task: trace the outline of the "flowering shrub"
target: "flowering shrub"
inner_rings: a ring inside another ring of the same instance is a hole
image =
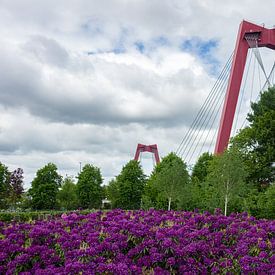
[[[77,214],[67,214],[45,221],[37,221],[29,223],[0,223],[0,274],[103,274],[229,274],[241,273],[246,274],[275,274],[275,221],[258,220],[245,214],[232,214],[228,218],[218,213],[212,215],[208,213],[203,214],[190,212],[162,211],[151,210],[147,211],[130,211],[114,210],[107,212],[96,212],[85,215]]]

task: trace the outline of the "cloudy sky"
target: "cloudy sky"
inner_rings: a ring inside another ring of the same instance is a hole
[[[239,23],[244,19],[271,27],[275,24],[274,18],[275,2],[271,0],[261,2],[257,0],[232,1],[206,0],[73,0],[0,0],[0,161],[12,169],[23,167],[25,174],[25,187],[29,187],[35,172],[49,162],[55,163],[62,175],[77,175],[80,164],[91,163],[101,168],[105,182],[119,173],[123,165],[133,158],[137,143],[152,144],[157,143],[161,157],[176,150],[234,47]],[[142,163],[148,174],[152,168],[152,157],[145,154]]]

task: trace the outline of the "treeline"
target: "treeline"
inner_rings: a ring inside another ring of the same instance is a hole
[[[74,177],[67,177],[63,178],[58,172],[57,166],[53,163],[49,163],[37,171],[35,177],[31,183],[31,188],[25,192],[23,186],[23,171],[20,167],[11,173],[4,164],[0,163],[0,209],[21,210],[19,209],[40,210],[74,210],[80,208],[86,209],[99,208],[101,207],[102,200],[105,196],[104,192],[104,188],[102,185],[103,179],[99,168],[89,164],[85,165],[77,177],[77,183]]]
[[[22,187],[23,171],[19,169],[11,173],[5,165],[0,164],[0,190],[1,208],[16,207],[39,210],[54,209],[72,210],[80,208],[87,209],[97,209],[103,207],[102,200],[106,198],[112,202],[107,206],[111,208],[134,209],[147,209],[151,208],[160,209],[206,210],[212,212],[217,208],[221,208],[226,215],[232,212],[246,211],[259,218],[275,218],[275,90],[274,86],[262,94],[258,103],[252,103],[252,112],[248,114],[247,118],[249,125],[238,133],[230,142],[229,148],[222,155],[216,156],[206,153],[200,156],[193,168],[191,174],[188,173],[186,163],[174,153],[167,154],[148,177],[145,175],[139,162],[131,160],[123,167],[121,173],[106,186],[102,185],[103,179],[99,168],[90,164],[85,165],[82,170],[76,178],[67,177],[63,179],[58,173],[56,165],[51,163],[38,170],[29,190],[25,194]]]
[[[23,195],[24,191],[23,184],[23,169],[19,168],[11,172],[9,171],[7,166],[6,166],[0,162],[0,209],[5,209],[9,207],[15,206],[18,202],[22,200]]]

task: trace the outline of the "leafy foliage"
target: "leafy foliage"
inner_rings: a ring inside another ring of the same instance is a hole
[[[273,166],[275,159],[275,88],[274,86],[261,94],[259,102],[251,104],[252,113],[248,114],[248,120],[251,124],[241,131],[237,136],[233,138],[231,143],[241,151],[243,161],[247,168],[248,174],[246,180],[248,182],[256,184],[259,189],[265,188],[269,184],[275,181],[275,169]]]
[[[10,199],[14,207],[17,201],[18,202],[22,197],[24,191],[23,184],[23,178],[24,180],[23,174],[23,170],[22,168],[18,168],[12,172],[10,176]]]
[[[61,208],[61,209],[70,210],[76,209],[78,206],[78,199],[77,194],[76,185],[71,177],[66,177],[63,182],[61,188],[58,193],[57,196],[58,203]]]
[[[120,196],[119,191],[119,187],[117,181],[114,179],[112,179],[109,183],[106,188],[106,194],[107,198],[111,201],[111,204],[113,208],[117,208],[119,204],[119,200]]]
[[[56,165],[52,163],[48,163],[47,165],[37,171],[36,176],[32,182],[29,192],[32,198],[31,201],[31,205],[33,209],[41,210],[44,209],[53,209],[57,208],[57,198],[58,188],[61,187],[62,177],[58,174]]]
[[[241,159],[240,154],[235,148],[231,148],[231,150],[227,150],[222,154],[214,157],[214,158],[210,165],[209,172],[208,176],[206,181],[208,190],[207,191],[209,203],[214,208],[222,208],[223,205],[225,214],[227,216],[229,202],[236,201],[232,204],[235,206],[239,206],[238,199],[240,202],[242,195],[246,194],[246,186],[244,182],[246,174],[245,168]],[[241,210],[239,209],[230,209],[233,210]]]
[[[213,155],[208,153],[209,152],[205,152],[199,157],[192,170],[192,180],[193,182],[197,180],[198,181],[201,183],[203,183],[206,179],[208,172],[209,166],[211,162],[213,159]]]
[[[271,184],[263,191],[259,191],[255,189],[252,190],[247,197],[246,201],[247,205],[247,211],[253,215],[258,217],[260,218],[275,219],[275,184]]]
[[[174,203],[173,207],[174,207],[182,200],[184,201],[186,198],[184,190],[189,181],[189,176],[187,170],[186,164],[175,153],[171,153],[162,159],[162,160],[155,168],[150,177],[146,186],[145,191],[143,198],[145,208],[151,207],[162,208],[166,205],[170,211],[172,201]]]
[[[103,197],[102,183],[103,181],[101,173],[99,168],[94,166],[90,164],[86,164],[83,168],[78,177],[78,181],[76,186],[77,188],[77,193],[79,204],[80,207],[85,208],[96,208],[98,209],[101,205],[101,204]]]
[[[141,199],[144,187],[146,181],[146,177],[141,167],[140,163],[134,160],[131,160],[123,167],[121,173],[117,176],[115,180],[111,181],[108,190],[109,198],[112,202],[112,206],[117,208],[126,209],[139,209],[141,206]]]
[[[7,205],[7,200],[9,195],[10,189],[10,172],[8,171],[8,167],[3,164],[0,161],[0,208],[7,208],[8,204]]]
[[[265,191],[265,192],[260,193],[258,200],[258,206],[257,204],[259,211],[261,212],[257,215],[262,218],[275,219],[275,185],[273,182]]]

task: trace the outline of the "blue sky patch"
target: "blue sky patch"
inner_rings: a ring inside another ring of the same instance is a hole
[[[213,39],[205,41],[204,41],[199,38],[191,38],[193,39],[184,40],[181,45],[181,49],[185,51],[195,52],[199,54],[200,57],[203,57],[211,53],[212,50],[218,46],[218,41]]]
[[[94,35],[99,35],[103,33],[103,27],[101,23],[96,20],[89,20],[81,25],[80,28],[82,32],[87,33]]]
[[[205,63],[210,67],[210,73],[215,75],[219,72],[220,68],[220,64],[218,60],[215,56],[215,50],[218,46],[218,40],[214,39],[207,40],[203,40],[197,37],[196,37],[189,39],[185,40],[181,43],[180,48],[182,51],[191,53],[196,55]]]
[[[164,36],[160,36],[158,37],[157,37],[145,42],[140,40],[135,42],[134,45],[137,50],[142,54],[149,53],[161,47],[169,46],[170,44],[169,40],[165,37]]]
[[[160,47],[167,46],[169,45],[169,41],[166,37],[162,36],[160,36],[154,39],[153,40],[153,45],[154,43],[156,47]]]
[[[135,42],[134,44],[136,48],[140,53],[144,53],[145,49],[145,44],[143,42],[139,41]]]

